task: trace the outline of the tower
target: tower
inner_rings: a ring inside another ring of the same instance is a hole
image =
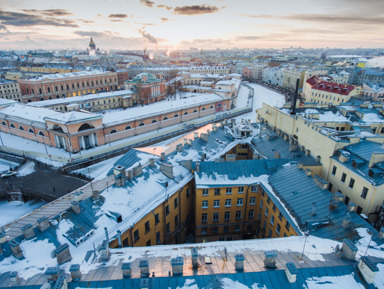
[[[93,50],[97,49],[96,48],[96,46],[94,42],[92,36],[90,40],[89,47],[90,51]]]

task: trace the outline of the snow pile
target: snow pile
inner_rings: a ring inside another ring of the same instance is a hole
[[[31,200],[25,203],[18,201],[12,202],[2,201],[4,200],[0,201],[0,209],[1,215],[0,222],[0,226],[3,226],[13,221],[18,219],[27,214],[44,205],[45,203],[46,202],[42,201]]]
[[[35,172],[35,163],[32,161],[27,161],[18,171],[17,177],[23,177],[33,173]]]
[[[14,168],[16,167],[20,164],[12,162],[2,159],[0,159],[0,173],[7,171],[11,168],[9,167]]]
[[[336,276],[313,277],[309,278],[305,280],[307,284],[306,284],[308,289],[322,288],[325,289],[364,289],[365,287],[361,284],[357,283],[355,279],[353,273],[352,275]]]

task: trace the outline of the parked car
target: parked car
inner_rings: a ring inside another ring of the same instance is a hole
[[[1,174],[1,178],[4,178],[16,175],[18,172],[16,171],[9,171],[11,170],[8,171]]]

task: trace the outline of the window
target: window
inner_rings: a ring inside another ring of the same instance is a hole
[[[156,235],[156,244],[160,244],[161,242],[160,232],[157,232]]]
[[[167,235],[170,234],[171,230],[170,229],[170,225],[169,221],[166,225],[166,233]]]
[[[178,214],[177,216],[176,214],[175,219],[175,228],[179,223]]]
[[[356,213],[360,215],[362,212],[362,208],[359,206],[358,205],[356,212]]]
[[[2,122],[2,125],[5,126],[6,126],[6,124],[3,120]]]
[[[250,203],[248,204],[252,205],[255,205],[256,203],[256,198],[255,197],[251,197],[250,199]]]
[[[23,125],[22,127],[20,124],[19,129],[20,130],[24,131]]]
[[[14,124],[12,122],[10,125],[11,128],[15,128]]]
[[[213,213],[213,222],[218,222],[219,220],[219,213]]]
[[[273,215],[272,214],[270,222],[272,226],[273,224],[274,226],[274,219],[275,219]]]
[[[125,127],[125,130],[128,130],[132,128],[132,127],[128,125],[128,126]]]
[[[218,234],[218,227],[213,227],[212,230],[212,234]]]
[[[270,197],[268,195],[267,199],[267,203],[270,204]]]
[[[148,220],[145,224],[145,232],[148,233],[146,232],[150,231],[150,223]]]
[[[266,227],[266,221],[264,221],[263,224],[263,230],[265,233]]]
[[[166,213],[167,216],[170,212],[169,209],[169,205],[166,205],[165,209]]]
[[[224,219],[224,221],[230,221],[230,212],[225,212]]]
[[[268,238],[271,238],[272,237],[272,233],[271,229],[269,229],[268,236]]]
[[[275,213],[276,211],[276,206],[277,205],[273,204],[273,208],[272,208]]]
[[[208,218],[206,213],[202,214],[201,222],[203,223],[207,223],[208,222]]]
[[[45,134],[41,131],[40,130],[38,134],[41,136],[45,136]]]
[[[237,201],[237,206],[242,206],[243,204],[243,198],[238,198]]]
[[[344,173],[342,173],[341,182],[343,182],[344,183],[346,179],[346,174]]]
[[[224,226],[223,232],[226,233],[230,232],[229,231],[229,226]]]
[[[260,209],[263,209],[263,200],[261,200],[260,203]]]
[[[241,220],[242,218],[242,211],[236,211],[236,220]]]
[[[279,234],[280,236],[280,232],[281,228],[280,224],[277,224],[276,232],[278,236]]]
[[[351,178],[349,183],[349,187],[352,188],[354,187],[355,180],[352,178]]]
[[[290,228],[290,224],[287,219],[285,226],[285,227],[289,232]]]
[[[280,212],[279,211],[279,216],[278,217],[280,221],[282,221],[283,217],[282,213]]]
[[[155,216],[155,224],[158,224],[160,221],[159,214],[158,212]]]
[[[251,186],[251,192],[257,192],[257,186]]]
[[[366,199],[368,192],[368,188],[364,187],[363,186],[362,195],[361,193],[361,198]]]
[[[225,202],[225,207],[231,207],[231,199],[226,199]]]
[[[202,228],[201,231],[202,236],[203,235],[207,234],[207,228]]]
[[[174,208],[176,209],[178,206],[178,198],[175,198],[174,201]]]
[[[28,132],[33,133],[34,133],[33,129],[31,128],[29,128]]]
[[[134,234],[134,242],[135,242],[140,238],[139,235],[139,230],[135,230],[133,236]]]
[[[220,195],[220,189],[219,188],[215,188],[214,191],[214,195]]]
[[[215,208],[219,208],[220,206],[220,200],[214,200],[214,204],[213,207]]]
[[[208,189],[203,189],[202,194],[204,196],[208,196]]]
[[[226,188],[226,194],[232,194],[232,188]]]
[[[254,210],[249,210],[248,215],[248,219],[253,219],[254,217]]]
[[[266,207],[265,214],[266,217],[268,217],[268,210],[269,212],[268,207]]]
[[[240,225],[235,225],[234,231],[236,232],[240,231]]]
[[[202,201],[202,208],[208,208],[208,201]]]

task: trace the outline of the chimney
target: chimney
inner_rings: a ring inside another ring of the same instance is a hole
[[[368,284],[372,284],[374,281],[376,274],[379,270],[377,266],[372,260],[369,256],[365,256],[363,257],[362,257],[358,265],[358,268],[365,280]]]
[[[60,275],[57,280],[53,288],[51,289],[67,289],[68,287],[66,280],[66,276]]]
[[[348,161],[349,159],[349,153],[342,151],[340,152],[339,161],[343,163],[344,163]]]
[[[293,262],[288,262],[287,264],[286,262],[286,267],[285,272],[289,283],[295,283],[297,279],[298,270],[297,269]]]
[[[196,247],[193,247],[191,250],[192,261],[193,269],[198,269],[198,252]]]
[[[344,218],[342,223],[342,227],[346,229],[350,227],[351,220],[349,212],[347,212],[347,214],[345,218]]]
[[[297,79],[296,84],[295,92],[292,105],[291,112],[290,114],[293,115],[297,114],[296,113],[296,105],[298,93],[300,79]]]
[[[154,167],[155,165],[155,159],[154,158],[150,158],[149,161],[149,163],[150,167]]]
[[[128,170],[127,174],[128,172],[128,179],[131,180],[133,179],[133,170]]]
[[[226,154],[225,157],[227,162],[232,162],[236,161],[236,155],[234,154]]]
[[[183,144],[186,145],[187,143],[187,138],[184,138],[183,140]]]
[[[92,191],[92,199],[94,200],[98,200],[100,197],[100,191],[99,190],[96,190]]]
[[[358,248],[354,245],[350,239],[345,239],[343,240],[342,249],[343,257],[349,260],[354,260],[358,251]]]
[[[77,282],[81,280],[82,274],[80,270],[80,265],[78,264],[72,264],[69,269],[69,271],[71,275],[72,281],[76,281]]]
[[[17,271],[13,271],[10,273],[10,277],[12,286],[17,286],[20,282],[19,276]]]
[[[327,189],[328,185],[328,182],[318,175],[315,175],[313,179],[315,183],[316,184],[322,189]]]
[[[141,261],[140,259],[139,265],[141,276],[142,277],[148,277],[149,275],[149,265],[148,260],[146,260],[142,259]]]
[[[264,252],[265,256],[264,262],[264,266],[268,268],[274,268],[276,267],[276,263],[277,253],[275,250],[269,250],[271,251],[266,251]]]
[[[54,255],[56,258],[58,264],[60,265],[71,260],[72,260],[71,254],[70,253],[68,244],[64,243],[54,250]]]
[[[191,146],[192,144],[192,139],[188,139],[187,144]]]
[[[6,243],[8,241],[5,231],[1,231],[0,234],[0,245]]]
[[[217,127],[216,123],[213,123],[212,126],[213,131],[216,132],[217,131]]]
[[[123,272],[123,278],[126,279],[131,277],[131,271],[132,273],[131,267],[131,263],[129,262],[124,262],[123,264],[122,262],[122,266],[121,268]]]
[[[121,231],[119,230],[117,230],[118,244],[119,248],[122,248]]]
[[[133,176],[136,177],[141,175],[142,173],[142,166],[140,162],[139,163],[136,167],[133,168]]]
[[[74,192],[72,195],[74,199],[74,201],[80,202],[81,200],[82,202],[83,192]]]
[[[9,242],[10,248],[12,253],[15,258],[20,260],[24,258],[19,242],[14,239]]]
[[[334,194],[334,198],[336,202],[344,202],[344,195],[340,192],[335,192]]]
[[[310,155],[310,150],[308,149],[306,150],[305,151],[305,155],[308,156]]]
[[[202,153],[200,159],[202,163],[204,161],[206,157],[206,154],[204,153]]]
[[[173,276],[183,275],[183,269],[184,261],[183,257],[179,256],[178,257],[171,259],[172,272]]]
[[[71,204],[72,209],[76,214],[80,214],[81,213],[81,209],[79,203],[76,201],[72,201]]]
[[[235,267],[236,271],[240,271],[240,272],[244,270],[244,262],[245,258],[243,254],[239,254],[235,255]]]
[[[194,132],[194,139],[197,139],[198,137],[198,132]]]
[[[163,151],[161,154],[161,158],[160,156],[161,161],[163,161],[164,163],[165,159],[165,154]]]
[[[173,178],[174,174],[173,176],[173,166],[169,164],[161,163],[160,164],[160,171],[165,175],[170,178]]]
[[[208,139],[208,134],[204,133],[202,133],[201,132],[200,137],[203,141],[208,142],[209,138]]]
[[[104,262],[109,260],[110,256],[109,245],[107,240],[103,240],[100,249],[101,255],[99,259],[99,262]]]
[[[177,152],[181,152],[182,151],[183,145],[181,144],[177,144],[176,149]]]
[[[280,159],[281,157],[281,155],[279,151],[277,150],[275,150],[274,157],[276,159]]]
[[[23,235],[23,237],[27,240],[29,240],[35,237],[35,232],[33,227],[31,223],[25,225],[21,228]]]
[[[49,283],[53,283],[56,282],[59,276],[60,269],[58,268],[60,267],[48,267],[45,272],[44,275],[46,275]]]
[[[196,162],[196,172],[199,173],[200,173],[200,163],[198,162]]]
[[[305,172],[306,176],[311,176],[312,172],[310,169],[305,169]]]
[[[348,211],[353,212],[356,210],[356,205],[354,203],[350,202],[348,204]]]

